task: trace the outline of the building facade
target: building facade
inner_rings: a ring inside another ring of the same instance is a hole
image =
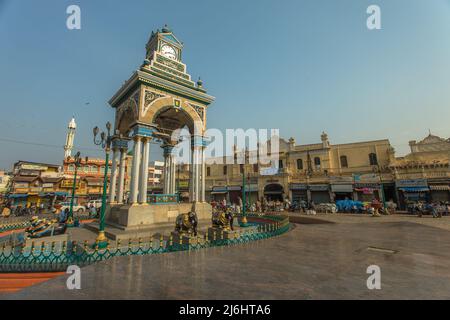
[[[330,143],[327,134],[323,132],[320,143],[297,146],[293,137],[287,141],[279,138],[279,157],[277,170],[271,174],[265,174],[263,168],[258,164],[224,164],[207,166],[206,180],[208,200],[221,200],[225,198],[231,202],[236,202],[238,197],[242,197],[242,188],[245,178],[246,196],[252,202],[265,198],[269,200],[281,200],[288,198],[293,201],[303,200],[318,203],[325,203],[347,198],[364,201],[370,201],[375,198],[395,199],[395,183],[389,169],[390,162],[394,157],[394,151],[387,139],[334,145]]]
[[[55,201],[58,198],[64,199],[67,195],[66,191],[62,189],[60,184],[63,179],[63,173],[60,165],[23,161],[19,161],[14,164],[11,182],[10,194],[8,196],[10,202],[14,205],[28,206],[33,205],[39,206],[40,204],[48,205]]]
[[[398,201],[401,207],[404,209],[409,201],[424,201],[431,202],[450,201],[450,171],[449,167],[450,153],[450,139],[445,139],[432,134],[431,133],[421,141],[409,141],[411,152],[405,156],[396,158],[390,163],[390,168],[396,183],[396,189]]]

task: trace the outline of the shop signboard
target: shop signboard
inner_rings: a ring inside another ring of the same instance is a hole
[[[331,185],[331,191],[334,192],[342,192],[344,193],[353,192],[353,185],[351,184],[333,184],[335,185]]]
[[[327,191],[329,190],[329,186],[325,184],[319,184],[315,185],[309,185],[309,190],[312,191]]]
[[[16,182],[15,181],[14,186],[16,189],[23,188],[28,188],[29,184],[30,183],[23,182],[25,183],[20,182]]]
[[[212,189],[213,192],[225,192],[227,191],[227,187],[225,186],[214,186]]]
[[[329,178],[330,184],[352,184],[353,182],[353,176],[330,176]]]
[[[408,187],[428,187],[427,179],[409,179],[407,180],[397,180],[396,183],[397,188]]]
[[[250,192],[254,192],[258,191],[258,185],[256,184],[246,184],[245,187],[245,191]]]
[[[241,190],[241,186],[228,186],[227,189],[229,191],[239,191]]]
[[[179,188],[188,188],[189,186],[189,182],[187,181],[179,181],[178,184]]]
[[[360,184],[379,183],[380,181],[380,177],[379,175],[374,173],[369,173],[371,174],[354,174],[353,177],[355,184]]]
[[[307,186],[306,184],[292,183],[290,185],[290,189],[293,190],[307,190]]]
[[[64,180],[62,181],[61,182],[61,187],[64,188],[72,188],[73,184],[73,180]],[[80,184],[80,182],[78,179],[76,183],[76,188],[79,188]]]
[[[20,170],[19,173],[20,175],[25,176],[39,176],[40,172],[41,171],[35,170]]]
[[[21,167],[21,169],[26,170],[34,170],[41,171],[45,171],[49,168],[46,166],[41,165],[27,164],[22,164]]]

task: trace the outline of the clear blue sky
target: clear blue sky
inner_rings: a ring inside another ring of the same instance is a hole
[[[151,32],[167,23],[185,44],[183,59],[195,80],[200,74],[206,87],[217,99],[208,111],[208,126],[218,128],[279,128],[283,137],[294,136],[299,144],[318,142],[322,130],[326,130],[332,143],[389,138],[399,154],[407,151],[409,140],[424,138],[430,128],[434,134],[450,137],[450,0],[339,0],[280,0],[257,0],[128,1],[0,0],[0,138],[39,143],[47,146],[32,146],[0,140],[0,168],[9,169],[14,161],[21,159],[61,163],[67,123],[74,113],[77,120],[76,148],[91,156],[99,156],[91,142],[91,128],[113,119],[113,111],[106,102],[144,59],[146,42]],[[366,28],[366,9],[371,3],[381,6],[382,30],[370,31]],[[82,13],[82,29],[71,31],[66,28],[66,7],[72,4],[80,5]]]

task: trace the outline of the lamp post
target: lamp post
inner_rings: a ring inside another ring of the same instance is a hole
[[[243,166],[242,178],[243,178],[242,197],[243,208],[242,209],[242,218],[240,226],[243,227],[249,226],[248,225],[246,210],[246,182],[245,167],[245,163]]]
[[[102,202],[99,220],[99,232],[98,236],[96,240],[96,247],[102,248],[106,246],[107,240],[104,230],[105,226],[105,211],[106,207],[107,187],[107,178],[109,162],[109,153],[110,151],[112,138],[111,133],[111,123],[107,121],[106,125],[107,133],[102,131],[99,138],[97,138],[100,130],[97,126],[93,130],[94,139],[93,140],[95,145],[101,146],[105,151],[105,163],[104,176],[102,196]]]
[[[72,188],[72,192],[70,205],[69,214],[67,218],[67,225],[69,226],[73,226],[74,221],[73,220],[73,212],[74,200],[76,191],[76,187],[77,173],[78,169],[81,165],[81,160],[82,160],[80,152],[77,152],[75,156],[74,157],[74,161],[75,169],[73,183]],[[88,158],[86,156],[86,163]]]

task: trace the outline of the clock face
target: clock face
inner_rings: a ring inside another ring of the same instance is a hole
[[[174,60],[176,59],[176,53],[175,49],[171,46],[164,44],[161,48],[161,52],[163,56]]]

